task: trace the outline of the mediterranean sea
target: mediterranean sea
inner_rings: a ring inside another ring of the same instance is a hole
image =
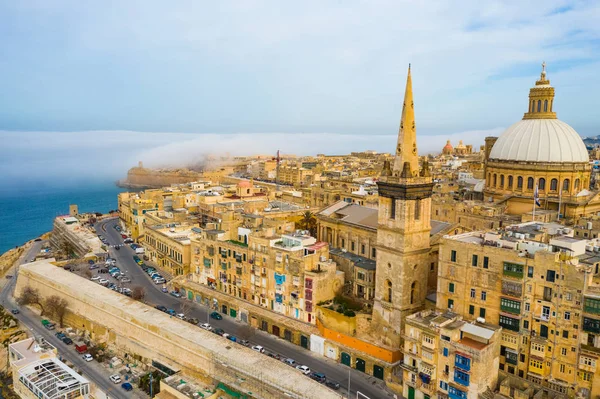
[[[104,213],[117,208],[117,194],[125,190],[116,186],[113,181],[103,180],[61,184],[56,180],[22,183],[24,182],[13,181],[7,186],[5,182],[0,190],[0,254],[11,248],[18,246],[52,229],[54,217],[69,213],[69,204],[77,204],[80,213],[89,212],[99,212]]]

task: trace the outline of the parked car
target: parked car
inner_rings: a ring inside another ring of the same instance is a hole
[[[163,312],[167,312],[168,309],[165,306],[161,305],[156,305],[155,308]]]
[[[232,341],[233,342],[237,342],[237,337],[233,336],[234,335],[230,335],[226,337],[228,339]]]
[[[123,234],[121,234],[121,236],[123,239],[127,239],[127,235]]]
[[[336,382],[331,380],[327,380],[325,383],[326,386],[332,389],[337,390],[340,388],[340,384]]]
[[[120,250],[121,246],[120,248],[120,245],[116,245],[113,247],[117,250]]]
[[[175,317],[181,320],[185,320],[186,318],[184,314],[183,313],[179,313],[175,315]]]
[[[173,316],[177,313],[172,309],[168,309],[166,313],[167,313],[171,316]]]
[[[287,358],[283,360],[284,363],[291,366],[295,367],[297,364],[295,360],[291,358]]]
[[[214,313],[213,311],[210,315],[211,318],[217,320],[222,320],[222,318],[223,318],[221,314],[215,311]]]
[[[214,333],[218,335],[222,336],[226,333],[225,332],[224,330],[220,328],[217,328],[213,330]]]
[[[62,341],[66,336],[63,332],[58,332],[56,333],[55,334],[55,335],[58,339]]]
[[[202,323],[204,324],[200,324],[199,327],[208,331],[212,331],[213,330],[212,326],[208,323]]]
[[[168,293],[168,288],[165,286],[164,285],[161,289],[162,292],[164,293]]]
[[[239,340],[237,341],[240,345],[248,347],[250,346],[250,342],[247,340]]]
[[[89,267],[90,270],[93,270],[98,268],[100,267],[96,264],[91,264]]]
[[[264,347],[263,347],[259,345],[255,345],[251,347],[251,349],[261,353],[264,353],[265,351]]]
[[[156,278],[153,280],[155,284],[165,284],[166,282],[166,280],[165,279],[161,277],[162,278]]]
[[[85,354],[81,357],[87,362],[89,362],[93,360],[93,359],[92,355],[88,354]]]
[[[121,382],[121,378],[120,375],[116,374],[114,374],[109,377],[112,382],[116,384],[120,383]]]
[[[70,345],[74,343],[73,342],[71,338],[65,336],[62,340],[66,345]]]
[[[171,291],[170,294],[171,295],[177,298],[181,298],[181,294],[177,291]]]
[[[133,388],[132,384],[131,384],[127,382],[126,382],[121,385],[121,386],[125,391],[129,391],[128,392],[133,390]]]
[[[19,309],[13,309],[12,308],[11,313],[15,315],[20,313]]]
[[[194,325],[198,324],[199,320],[196,318],[190,318],[185,321],[189,322],[190,324],[194,324]]]
[[[312,372],[311,374],[310,372],[310,378],[322,384],[326,382],[326,378],[325,374],[316,372]]]
[[[49,324],[45,324],[44,327],[48,330],[54,330],[55,328],[55,324],[53,323],[47,323]]]
[[[308,375],[312,372],[311,371],[310,368],[304,365],[300,365],[296,366],[296,369],[303,373],[303,374]]]
[[[120,281],[124,283],[128,283],[132,281],[129,277],[122,277]]]

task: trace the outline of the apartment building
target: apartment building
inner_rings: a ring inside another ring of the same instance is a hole
[[[573,230],[560,224],[528,222],[489,232],[472,232],[442,239],[440,245],[437,309],[447,309],[459,314],[467,321],[480,320],[502,327],[499,369],[502,373],[526,380],[555,395],[594,397],[600,393],[596,362],[600,352],[600,276],[597,269],[600,264],[600,246],[597,239],[590,240],[573,237]]]
[[[404,334],[403,361],[401,365],[403,372],[403,396],[409,399],[447,398],[454,399],[476,399],[497,386],[498,373],[490,373],[490,369],[494,370],[499,365],[500,339],[500,328],[486,324],[465,322],[458,314],[450,312],[443,313],[427,310],[410,315],[405,319]]]

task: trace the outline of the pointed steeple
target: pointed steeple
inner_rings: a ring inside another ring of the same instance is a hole
[[[399,131],[395,158],[392,171],[394,176],[410,177],[417,176],[419,170],[419,166],[416,139],[416,129],[414,111],[411,74],[411,69],[409,64],[405,94]]]

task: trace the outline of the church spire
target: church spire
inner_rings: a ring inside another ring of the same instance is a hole
[[[416,139],[416,130],[412,89],[411,68],[409,64],[404,100],[396,150],[395,158],[392,171],[394,176],[400,176],[405,178],[417,176],[419,171],[419,166]]]
[[[550,81],[547,79],[546,72],[546,63],[542,62],[542,70],[540,75],[540,79],[536,81],[535,86],[530,89],[528,111],[524,115],[523,119],[556,119],[556,114],[553,110],[554,88],[550,85]]]

